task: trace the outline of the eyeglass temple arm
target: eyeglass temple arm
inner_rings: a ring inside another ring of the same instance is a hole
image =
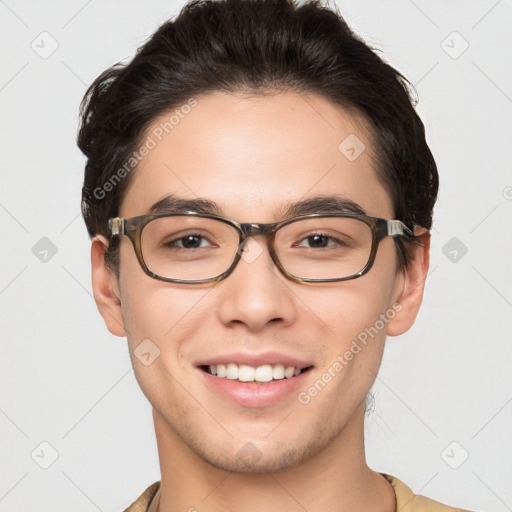
[[[413,237],[414,235],[413,231],[410,230],[402,221],[398,220],[387,220],[387,231],[388,235],[393,236],[402,235],[408,237]]]
[[[125,219],[123,218],[117,217],[115,218],[109,219],[108,224],[109,224],[109,228],[112,236],[125,234]]]

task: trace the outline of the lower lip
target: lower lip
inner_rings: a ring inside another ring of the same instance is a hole
[[[213,389],[215,393],[236,403],[242,406],[256,408],[266,407],[272,405],[297,394],[298,388],[303,384],[305,376],[310,370],[295,377],[274,380],[266,383],[250,382],[249,383],[225,378],[220,378],[206,372],[199,368],[197,369],[203,376],[208,386]]]

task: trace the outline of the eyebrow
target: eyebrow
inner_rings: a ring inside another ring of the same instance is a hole
[[[337,213],[344,214],[344,213],[360,215],[366,215],[366,211],[357,203],[345,197],[336,195],[330,195],[328,196],[317,196],[294,202],[285,203],[280,211],[284,219],[288,218],[316,213]]]
[[[280,216],[283,220],[298,216],[316,213],[342,213],[361,215],[367,215],[366,211],[357,203],[343,196],[337,195],[330,195],[326,196],[317,196],[294,202],[286,202],[279,210]],[[214,202],[208,199],[202,198],[188,199],[182,198],[172,195],[168,195],[153,204],[149,209],[149,213],[177,213],[191,211],[203,214],[207,214],[223,216],[221,208]]]
[[[191,199],[180,198],[172,195],[169,195],[154,203],[149,209],[149,213],[177,213],[189,211],[205,214],[221,215],[221,211],[217,204],[210,200],[201,198]]]

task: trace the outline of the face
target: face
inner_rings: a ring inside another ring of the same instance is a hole
[[[234,472],[264,472],[284,470],[318,455],[349,431],[362,430],[365,398],[373,382],[381,361],[386,331],[397,335],[409,328],[419,307],[418,287],[409,286],[407,273],[396,273],[396,253],[393,238],[387,237],[380,244],[375,262],[368,274],[349,281],[306,285],[286,279],[272,262],[263,235],[253,238],[263,250],[254,261],[241,259],[231,276],[215,284],[181,285],[154,280],[142,271],[129,240],[121,236],[119,282],[101,263],[101,250],[93,261],[93,284],[100,309],[112,333],[127,336],[135,373],[141,388],[153,406],[157,437],[185,449],[214,465]],[[283,209],[289,203],[327,196],[348,199],[360,205],[367,215],[393,219],[391,199],[377,177],[371,143],[362,123],[321,97],[283,92],[278,95],[255,97],[218,93],[197,97],[197,105],[173,127],[139,164],[123,200],[119,216],[128,218],[148,213],[152,205],[169,195],[184,199],[206,199],[215,203],[220,214],[240,222],[280,222]],[[263,383],[246,383],[208,374],[205,366],[232,363],[252,366],[281,365],[303,370],[299,375]],[[338,145],[354,133],[366,148],[355,160],[347,158]],[[136,357],[137,348],[145,340],[159,356],[146,366]],[[168,116],[156,120],[147,133],[152,134]],[[108,288],[115,300],[99,296]]]

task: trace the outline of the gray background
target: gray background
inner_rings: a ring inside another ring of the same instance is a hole
[[[125,340],[110,336],[96,310],[91,293],[88,237],[80,215],[80,192],[84,160],[75,145],[78,105],[87,85],[105,68],[130,56],[161,22],[178,11],[183,2],[159,1],[152,2],[81,0],[48,2],[0,0],[0,90],[1,156],[0,221],[2,232],[0,287],[1,343],[0,374],[0,511],[120,511],[160,476],[149,405],[135,383]],[[416,492],[464,508],[500,512],[512,509],[512,389],[511,382],[512,272],[510,267],[512,206],[511,137],[512,92],[511,49],[512,4],[511,0],[450,1],[338,1],[349,23],[415,84],[420,98],[419,107],[440,170],[441,186],[433,233],[431,268],[422,309],[414,327],[404,336],[388,339],[382,368],[374,389],[375,401],[366,426],[368,461],[373,468],[399,476]]]

